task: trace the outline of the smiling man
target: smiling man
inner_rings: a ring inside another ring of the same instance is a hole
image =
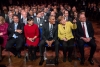
[[[43,48],[43,46],[44,48],[47,43],[49,48],[50,47],[52,46],[53,43],[55,47],[56,58],[55,56],[55,65],[58,65],[58,55],[59,51],[58,46],[59,48],[59,43],[57,39],[58,30],[57,32],[58,28],[58,27],[56,23],[55,22],[55,17],[54,16],[50,16],[49,18],[49,22],[43,24],[42,38],[42,39],[40,43],[39,50],[40,48],[41,61],[40,59],[39,65],[42,65],[44,61],[43,52],[44,51]]]

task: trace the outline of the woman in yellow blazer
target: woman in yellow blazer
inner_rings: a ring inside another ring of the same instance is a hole
[[[58,18],[58,22],[59,20],[60,24],[58,24],[58,37],[60,41],[60,42],[63,46],[63,62],[66,62],[66,52],[68,49],[68,61],[71,62],[72,60],[71,56],[72,56],[73,49],[74,45],[74,37],[72,31],[72,29],[76,29],[77,28],[76,24],[76,20],[73,20],[73,23],[72,23],[69,21],[66,22],[66,21],[63,16],[59,16]]]

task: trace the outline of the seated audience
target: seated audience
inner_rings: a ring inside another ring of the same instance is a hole
[[[24,26],[24,32],[26,39],[26,43],[28,47],[28,51],[30,54],[30,60],[35,60],[36,58],[36,50],[39,43],[39,38],[40,40],[39,35],[39,30],[37,25],[33,23],[35,22],[34,21],[32,17],[28,17],[27,20],[28,24]]]
[[[23,44],[24,41],[23,28],[24,27],[22,23],[19,22],[19,19],[17,15],[14,15],[13,18],[13,23],[9,24],[8,29],[9,38],[7,43],[6,48],[7,50],[12,52],[16,57],[17,54],[19,59],[21,57],[20,52],[21,54],[21,48]],[[15,48],[12,47],[15,46]]]
[[[96,45],[94,37],[94,30],[91,22],[87,21],[85,15],[86,14],[80,14],[79,17],[79,22],[77,22],[77,27],[76,31],[77,41],[80,53],[81,53],[81,59],[80,64],[82,64],[83,65],[85,61],[84,54],[84,45],[85,43],[89,45],[91,48],[90,52],[90,56],[89,56],[88,60],[91,65],[94,65],[94,63],[92,59],[94,54],[96,50]]]
[[[60,24],[58,24],[58,37],[60,40],[60,42],[63,46],[63,62],[66,62],[66,50],[68,50],[68,61],[71,62],[72,60],[72,55],[74,44],[74,37],[72,31],[72,29],[76,29],[77,28],[76,23],[76,21],[73,22],[73,24],[69,21],[66,22],[66,21],[63,16],[59,16],[58,18],[58,22],[59,20]]]

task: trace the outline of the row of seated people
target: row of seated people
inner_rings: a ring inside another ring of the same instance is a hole
[[[88,43],[91,48],[90,53],[90,55],[88,60],[92,66],[93,64],[94,66],[94,63],[92,59],[96,49],[96,45],[94,37],[94,31],[92,25],[92,23],[88,21],[86,21],[86,18],[84,14],[80,14],[79,16],[79,20],[77,23],[75,19],[72,24],[70,21],[66,21],[63,16],[59,16],[58,18],[59,24],[56,24],[55,21],[55,17],[53,16],[49,16],[48,22],[43,23],[42,28],[42,33],[41,37],[42,37],[40,41],[40,35],[38,25],[34,23],[34,19],[32,17],[28,17],[27,20],[27,24],[25,25],[19,22],[19,19],[17,15],[14,15],[13,18],[13,23],[9,24],[9,25],[6,23],[4,23],[5,21],[3,17],[1,15],[0,18],[0,38],[3,38],[4,41],[2,46],[6,48],[6,50],[11,51],[14,55],[19,57],[19,58],[21,57],[20,52],[21,54],[21,48],[25,41],[28,47],[28,51],[30,54],[31,55],[30,60],[35,60],[36,58],[36,49],[39,43],[39,45],[40,55],[41,59],[39,63],[39,65],[42,65],[44,61],[43,52],[44,54],[44,48],[47,43],[48,47],[51,47],[53,43],[54,44],[55,50],[55,65],[57,65],[59,64],[58,60],[59,46],[61,42],[63,49],[63,62],[66,62],[66,50],[68,50],[68,61],[71,62],[72,60],[72,55],[74,44],[74,38],[72,31],[74,28],[75,30],[75,35],[76,35],[75,37],[77,37],[77,41],[79,49],[81,55],[81,59],[80,63],[83,65],[85,61],[84,54],[84,43]],[[16,47],[14,48],[12,48],[15,43],[16,45]]]

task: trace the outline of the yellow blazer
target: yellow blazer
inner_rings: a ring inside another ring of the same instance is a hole
[[[71,40],[69,39],[74,38],[73,34],[72,33],[72,29],[76,29],[77,27],[77,25],[76,24],[72,24],[69,20],[67,23],[66,21],[65,28],[66,29],[64,29],[62,24],[58,24],[58,37],[60,40],[64,40],[62,39],[65,38],[68,40]]]

